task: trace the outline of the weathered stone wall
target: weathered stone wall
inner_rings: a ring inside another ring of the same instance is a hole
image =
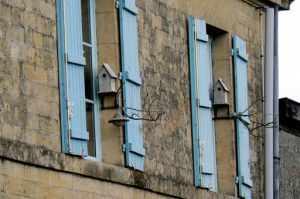
[[[67,198],[78,199],[101,199],[105,198],[110,199],[112,198],[117,199],[151,199],[155,198],[166,199],[170,197],[139,189],[105,181],[101,181],[96,179],[88,178],[78,175],[51,170],[27,165],[17,163],[13,161],[5,160],[0,161],[0,198],[4,199],[8,198],[12,199],[19,198],[34,199],[51,198],[63,199]]]
[[[0,104],[0,109],[1,119],[0,121],[1,137],[9,139],[22,141],[34,145],[41,145],[55,151],[61,151],[59,109],[58,76],[56,38],[56,11],[55,0],[40,1],[30,0],[26,1],[22,0],[0,0],[0,83],[1,87]]]
[[[157,192],[184,198],[236,198],[235,169],[235,135],[232,121],[227,124],[221,122],[220,127],[227,125],[231,128],[220,128],[217,132],[217,150],[222,150],[222,147],[231,146],[224,152],[220,152],[217,162],[218,168],[223,174],[219,183],[219,194],[193,187],[193,169],[189,75],[187,19],[190,15],[206,20],[208,24],[219,28],[227,32],[226,38],[227,44],[224,50],[227,54],[227,58],[216,58],[216,77],[223,75],[231,91],[229,97],[231,110],[233,107],[233,86],[231,55],[231,38],[236,33],[247,41],[249,57],[249,103],[262,97],[262,50],[264,19],[264,13],[241,0],[229,0],[225,2],[217,0],[166,0],[136,0],[139,11],[138,19],[139,37],[139,57],[143,82],[142,93],[143,106],[146,107],[153,99],[157,98],[156,107],[167,112],[160,122],[143,122],[144,142],[146,150],[145,169],[143,173],[119,166],[102,163],[62,154],[61,150],[57,51],[56,0],[0,0],[0,138],[1,174],[0,183],[2,198],[12,198],[22,196],[30,198],[43,198],[45,193],[54,194],[58,193],[71,198],[105,197],[118,198],[164,198],[151,192]],[[251,171],[254,182],[254,198],[263,198],[262,146],[261,129],[253,133],[258,137],[251,136]],[[111,45],[97,39],[102,48],[108,47],[115,48],[118,42]],[[260,104],[256,104],[251,111],[262,112]],[[230,159],[230,167],[226,162],[224,154]],[[261,115],[255,115],[254,120],[261,120]],[[96,17],[104,14],[102,9]],[[112,62],[118,65],[120,61]],[[225,175],[228,171],[231,175]]]
[[[290,133],[286,131],[281,130],[280,133],[280,198],[299,198],[300,194],[300,141],[300,137],[297,136]]]
[[[213,0],[205,1],[192,0],[188,1],[149,1],[137,0],[140,10],[138,19],[139,23],[139,29],[140,61],[142,69],[142,77],[144,81],[143,90],[143,97],[149,93],[152,98],[158,97],[159,104],[166,112],[165,116],[161,121],[153,123],[145,121],[145,142],[148,156],[146,158],[146,171],[152,176],[161,176],[172,181],[192,186],[193,177],[192,140],[191,127],[189,67],[188,54],[187,19],[190,15],[206,20],[208,24],[226,31],[225,40],[217,49],[223,49],[223,56],[217,57],[214,61],[214,79],[223,78],[228,85],[230,91],[229,95],[230,109],[234,109],[233,100],[234,96],[232,64],[231,59],[232,37],[235,33],[247,41],[247,50],[250,58],[248,70],[249,104],[258,99],[262,98],[262,63],[264,35],[264,13],[244,2],[236,0],[232,0],[222,3]],[[218,171],[222,171],[222,175],[218,176],[219,180],[218,185],[219,191],[231,195],[236,195],[237,188],[235,184],[236,169],[235,164],[236,160],[234,122],[219,122],[219,127],[216,132],[218,157],[217,156]],[[263,190],[262,139],[262,128],[250,134],[251,146],[251,171],[254,182],[253,198],[263,198]],[[262,105],[260,101],[251,108],[250,112],[255,111],[262,113]],[[262,117],[259,113],[250,118],[260,123]],[[145,105],[148,100],[144,100]]]

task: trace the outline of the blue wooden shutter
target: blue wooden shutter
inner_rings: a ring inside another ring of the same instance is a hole
[[[122,76],[123,90],[124,106],[128,115],[134,114],[141,115],[141,112],[137,112],[131,109],[126,108],[131,108],[141,110],[141,100],[140,89],[142,82],[140,76],[140,69],[138,57],[138,41],[137,22],[137,18],[138,10],[135,4],[135,0],[120,0],[119,4],[120,16],[121,47],[122,61]],[[125,143],[126,165],[135,169],[142,171],[144,170],[144,162],[145,150],[143,144],[142,124],[141,120],[131,120],[125,124]]]
[[[56,0],[57,10],[57,15],[58,45],[58,51],[59,73],[59,81],[60,103],[60,114],[61,126],[62,152],[64,152],[65,153],[69,151],[68,146],[68,126],[67,105],[67,95],[66,88],[67,84],[66,81],[65,54],[65,37],[64,16],[64,1],[62,0],[58,0],[57,2]]]
[[[246,52],[246,42],[239,37],[235,35],[233,38],[234,50],[234,63],[235,85],[235,104],[237,113],[242,113],[247,116],[249,111],[245,111],[248,107],[248,78],[247,68],[248,56]],[[246,126],[249,121],[248,116],[241,117],[245,122],[238,119],[236,122],[237,136],[238,172],[239,196],[245,198],[251,198],[251,189],[253,185],[251,178],[250,169],[250,165],[249,136],[249,132]]]
[[[84,78],[84,71],[85,59],[83,55],[82,25],[81,16],[81,0],[65,0],[65,15],[66,17],[65,22],[66,38],[67,53],[67,83],[68,87],[67,89],[69,98],[68,101],[69,125],[70,140],[68,144],[69,152],[76,155],[87,156],[87,142],[89,138],[89,135],[86,128],[86,118]]]
[[[211,90],[213,86],[212,73],[211,41],[206,33],[206,21],[201,20],[190,17],[189,22],[189,32],[190,66],[191,90],[192,118],[193,145],[194,159],[194,163],[195,185],[210,189],[216,191],[216,163],[215,140],[215,132],[214,128],[212,102],[210,98],[211,94]]]
[[[193,148],[194,170],[194,180],[195,186],[200,186],[200,156],[199,145],[198,138],[199,140],[198,132],[197,111],[194,111],[197,109],[196,88],[196,78],[195,74],[196,70],[195,46],[195,24],[194,17],[189,17],[188,29],[189,33],[189,48],[190,80],[191,99],[192,121],[192,126]]]

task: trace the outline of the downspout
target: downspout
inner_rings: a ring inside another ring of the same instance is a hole
[[[265,171],[264,169],[265,175],[265,199],[273,199],[273,129],[269,127],[273,125],[273,59],[274,37],[274,9],[267,7],[266,10],[266,47],[265,70],[265,116],[264,114],[265,125],[264,129],[265,133]]]
[[[279,88],[278,90],[279,81],[278,74],[279,76],[278,67],[278,13],[279,9],[277,5],[274,8],[274,72],[273,87],[274,85],[273,92],[273,114],[274,118],[273,139],[273,165],[274,163],[273,173],[274,177],[273,186],[274,199],[279,199],[280,179],[280,166],[279,145],[280,140],[279,125],[279,109],[278,94]]]

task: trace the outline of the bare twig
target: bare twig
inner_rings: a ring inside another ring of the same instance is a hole
[[[244,113],[257,103],[259,101],[264,102],[264,97],[262,98],[257,99],[253,102],[243,111],[240,113]]]
[[[142,117],[136,113],[132,113],[131,115],[127,113],[126,114],[125,108],[121,108],[125,116],[133,120],[141,120],[152,121],[156,121],[160,119],[161,119],[161,118],[165,112],[158,112],[156,116],[154,118],[151,114],[151,112],[147,112],[148,117]]]
[[[146,110],[129,107],[124,107],[120,106],[119,101],[119,97],[121,90],[123,86],[123,82],[118,89],[115,98],[115,106],[119,109],[121,109],[124,115],[130,119],[135,120],[158,121],[157,120],[161,119],[161,117],[166,113],[163,111],[153,110],[152,111],[154,102],[157,101],[157,98],[156,98],[150,102]],[[146,89],[146,99],[149,99],[149,94],[147,88]],[[131,110],[135,112],[133,113],[129,114],[127,110]],[[147,115],[145,117],[141,115],[144,113]],[[155,112],[155,116],[154,114]]]

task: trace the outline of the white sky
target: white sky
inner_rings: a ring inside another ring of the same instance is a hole
[[[291,9],[288,11],[280,11],[279,14],[279,98],[287,97],[296,101],[300,102],[300,0],[295,0],[291,5]]]

